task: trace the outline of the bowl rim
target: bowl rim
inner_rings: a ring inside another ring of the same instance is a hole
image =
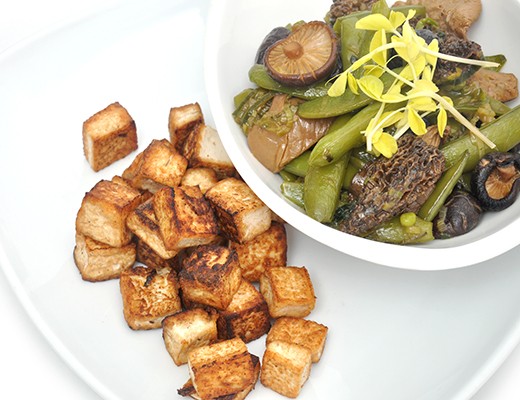
[[[262,201],[275,213],[300,232],[342,253],[383,266],[420,271],[437,271],[465,267],[487,261],[514,248],[519,243],[515,238],[520,227],[520,219],[512,221],[497,231],[468,243],[447,247],[423,247],[419,245],[396,245],[369,240],[339,231],[318,222],[307,216],[274,192],[248,165],[248,161],[229,131],[229,126],[223,104],[232,100],[221,96],[218,79],[219,75],[218,60],[221,47],[220,41],[224,18],[229,0],[221,0],[210,5],[206,34],[204,54],[204,76],[209,106],[215,125],[225,149],[240,175]],[[327,237],[327,242],[320,240],[321,237]]]

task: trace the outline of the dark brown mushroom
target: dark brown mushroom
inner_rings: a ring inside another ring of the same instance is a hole
[[[271,77],[278,82],[285,85],[298,87],[310,85],[327,77],[335,70],[338,58],[338,40],[333,30],[326,23],[319,21],[311,21],[294,27],[290,35],[285,38],[274,43],[266,52],[264,58],[264,63]]]
[[[476,199],[468,192],[460,190],[455,190],[448,198],[433,221],[433,234],[436,239],[446,239],[462,235],[474,229],[478,225],[482,213],[482,209]]]
[[[492,152],[483,157],[473,172],[471,185],[472,191],[480,203],[483,209],[491,211],[500,211],[512,205],[516,199],[520,189],[520,155],[517,153],[501,152]]]
[[[265,54],[268,48],[278,41],[286,38],[291,32],[290,30],[284,27],[277,27],[272,29],[268,34],[263,40],[257,51],[255,58],[255,62],[258,64],[264,64],[264,60]]]
[[[406,212],[417,212],[421,206],[431,193],[444,168],[444,157],[438,149],[428,144],[419,137],[412,134],[406,134],[399,141],[399,150],[391,159],[380,157],[374,162],[368,163],[360,170],[359,175],[354,181],[358,195],[357,203],[349,217],[339,225],[339,229],[348,233],[361,236],[383,222]]]

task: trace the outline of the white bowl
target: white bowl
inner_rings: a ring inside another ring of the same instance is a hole
[[[280,189],[281,178],[264,168],[250,152],[244,135],[232,117],[234,96],[246,87],[255,87],[248,81],[248,71],[253,63],[256,51],[263,38],[272,28],[301,20],[314,20],[323,18],[330,5],[330,0],[220,0],[212,3],[209,18],[206,45],[205,74],[206,84],[212,115],[225,147],[240,174],[261,199],[277,214],[298,230],[320,242],[347,254],[372,262],[393,267],[420,270],[441,270],[466,266],[485,261],[509,250],[520,243],[520,201],[502,212],[485,214],[478,227],[465,235],[445,240],[435,240],[426,244],[404,246],[380,243],[357,237],[335,230],[308,217],[297,207],[282,197]],[[520,16],[520,2],[516,0],[505,0],[498,2],[483,0],[484,9],[480,19],[470,32],[469,37],[482,45],[485,55],[504,53],[509,60],[504,71],[513,72],[520,78],[520,58],[514,39],[519,37]]]

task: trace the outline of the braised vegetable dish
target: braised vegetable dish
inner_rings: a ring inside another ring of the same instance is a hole
[[[461,235],[476,227],[483,213],[500,211],[513,204],[520,189],[520,107],[512,107],[510,102],[518,97],[518,83],[516,75],[502,71],[507,59],[503,54],[485,54],[481,46],[468,38],[468,29],[483,11],[480,0],[406,0],[390,5],[384,0],[335,0],[322,20],[298,21],[267,31],[249,71],[249,78],[253,85],[235,96],[233,117],[246,136],[251,152],[266,168],[282,177],[281,191],[286,198],[301,207],[311,218],[344,232],[374,240],[398,244],[419,243]]]

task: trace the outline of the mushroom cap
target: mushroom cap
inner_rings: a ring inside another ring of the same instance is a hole
[[[492,152],[484,156],[479,162],[472,175],[472,190],[482,206],[485,210],[496,211],[500,211],[508,207],[514,203],[520,191],[520,155],[516,153],[502,152]]]
[[[307,86],[329,76],[336,66],[338,55],[338,42],[335,33],[326,23],[319,21],[312,21],[295,27],[290,35],[274,43],[267,51],[264,58],[266,68],[273,79],[287,86]]]

